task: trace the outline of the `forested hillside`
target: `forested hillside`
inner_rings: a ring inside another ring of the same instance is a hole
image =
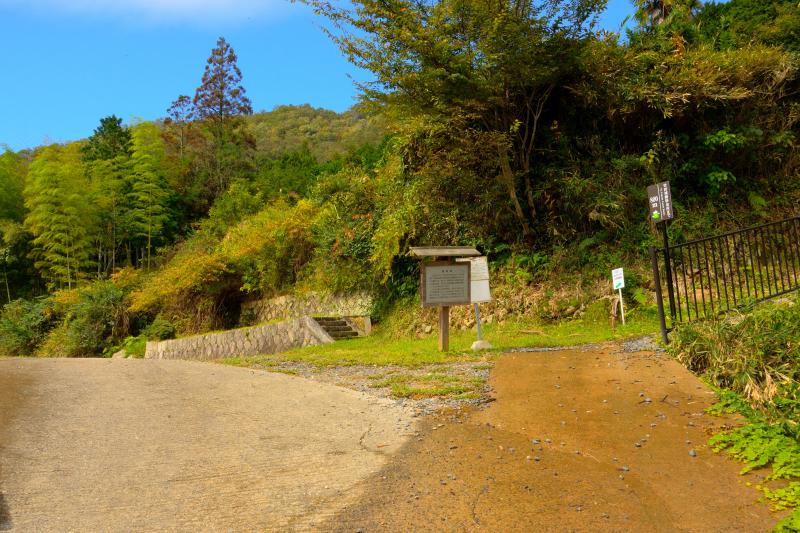
[[[639,0],[635,28],[623,36],[596,31],[593,22],[605,3],[601,0],[441,1],[354,2],[352,9],[311,0],[345,55],[372,74],[374,82],[361,85],[362,103],[344,115],[307,107],[283,107],[254,116],[232,48],[220,38],[194,97],[178,96],[161,121],[125,125],[114,116],[104,118],[90,139],[0,156],[0,253],[6,306],[0,321],[0,352],[10,354],[93,355],[130,336],[160,337],[237,325],[242,299],[306,290],[373,292],[379,302],[378,315],[417,290],[417,264],[406,256],[411,245],[470,244],[488,254],[499,280],[519,292],[568,284],[583,298],[592,298],[594,284],[619,264],[631,265],[631,288],[642,306],[650,303],[640,271],[655,235],[646,220],[645,186],[657,181],[671,180],[678,215],[670,230],[675,241],[795,213],[800,191],[798,176],[798,15],[794,2],[742,0],[703,5],[693,0]]]

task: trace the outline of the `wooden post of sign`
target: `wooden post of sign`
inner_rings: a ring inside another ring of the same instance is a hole
[[[439,306],[439,351],[446,352],[449,350],[449,314],[450,306]]]
[[[622,323],[624,327],[625,324],[625,319],[624,304],[622,292],[622,290],[620,287],[619,292],[619,297],[621,313]]]

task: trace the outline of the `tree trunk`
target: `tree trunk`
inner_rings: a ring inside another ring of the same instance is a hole
[[[71,269],[71,265],[70,261],[69,252],[67,252],[66,262],[67,272],[67,277],[68,289],[72,289]]]
[[[114,218],[112,224],[112,240],[111,263],[111,271],[112,275],[115,271],[116,265],[116,250],[117,246],[116,233],[116,221],[117,217],[116,206],[115,207],[114,214]]]
[[[534,222],[536,218],[536,210],[533,195],[533,189],[530,176],[535,145],[539,122],[543,112],[546,103],[554,87],[550,85],[543,92],[534,105],[535,96],[533,93],[526,104],[526,121],[531,125],[525,129],[525,133],[521,140],[521,159],[525,185],[526,196],[531,222]]]
[[[526,196],[528,204],[528,208],[531,219],[531,223],[535,221],[536,214],[536,210],[534,202],[533,191],[530,175],[526,172],[525,179],[525,184]]]
[[[7,303],[10,303],[11,301],[10,286],[9,288],[8,278],[7,267],[4,263],[4,277],[6,292],[7,299]]]
[[[500,155],[501,175],[503,180],[506,184],[508,191],[508,193],[513,205],[515,213],[521,225],[524,238],[530,236],[530,228],[520,204],[516,191],[514,176],[508,160],[507,154],[501,151]]]

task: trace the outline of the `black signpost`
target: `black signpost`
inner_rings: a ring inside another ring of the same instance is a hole
[[[667,221],[672,220],[674,216],[670,185],[667,180],[647,187],[647,191],[650,213],[650,219],[654,224],[661,226],[664,246],[665,266],[665,273],[668,280],[667,284],[670,312],[674,324],[676,313],[675,301],[672,283],[672,277],[667,226]],[[666,325],[661,298],[657,297],[661,322],[662,335],[664,342],[668,342]],[[655,250],[651,250],[655,279],[655,283],[660,284]],[[660,290],[657,290],[657,295],[660,296]]]
[[[664,181],[647,187],[647,194],[649,199],[650,213],[650,219],[655,223],[665,222],[674,218],[670,185],[668,181]]]

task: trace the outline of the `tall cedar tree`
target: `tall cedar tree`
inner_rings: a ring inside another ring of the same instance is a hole
[[[245,96],[245,89],[241,86],[242,74],[236,63],[237,57],[232,48],[222,36],[217,40],[217,46],[211,50],[211,55],[207,61],[201,85],[196,91],[193,101],[198,118],[212,120],[216,125],[220,125],[230,118],[235,116],[252,114],[252,108],[250,100]]]
[[[232,48],[221,36],[207,61],[200,87],[197,88],[193,101],[196,116],[206,122],[213,137],[214,145],[213,172],[217,180],[218,194],[224,191],[230,178],[225,160],[239,155],[235,145],[239,143],[236,130],[240,124],[239,117],[252,114],[251,101],[246,97],[244,88],[241,84],[242,74],[237,65],[237,57]]]

